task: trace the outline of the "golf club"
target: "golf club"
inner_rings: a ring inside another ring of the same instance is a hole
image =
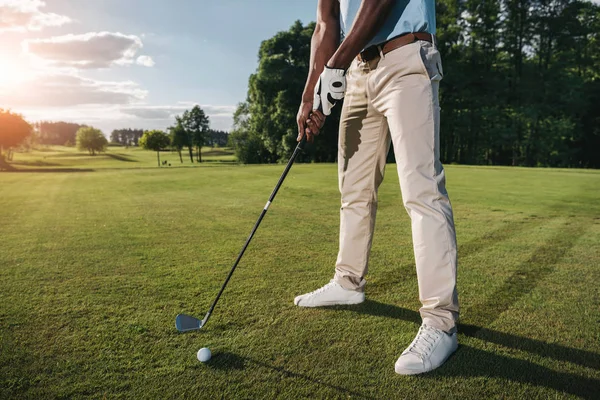
[[[218,301],[241,259],[273,200],[287,175],[297,156],[301,152],[306,141],[306,135],[302,139],[298,144],[289,160],[285,169],[262,211],[251,232],[237,258],[218,294],[212,304],[208,312],[202,320],[196,318],[188,315],[182,314],[177,315],[176,320],[176,327],[178,331],[183,332],[198,330],[205,326],[209,319]]]

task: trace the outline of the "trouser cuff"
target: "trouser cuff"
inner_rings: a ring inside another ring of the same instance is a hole
[[[422,316],[423,324],[442,330],[447,333],[450,334],[457,332],[457,322],[453,317],[449,318],[443,318],[436,316]]]
[[[360,278],[352,275],[346,274],[336,271],[334,278],[335,281],[346,290],[351,290],[361,292],[365,291],[366,280],[364,278]]]

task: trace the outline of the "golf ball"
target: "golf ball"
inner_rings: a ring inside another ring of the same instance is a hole
[[[210,349],[206,348],[200,348],[202,349],[198,350],[197,355],[198,360],[202,362],[206,362],[210,360],[211,358],[211,353]]]

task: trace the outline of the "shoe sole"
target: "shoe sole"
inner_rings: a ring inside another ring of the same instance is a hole
[[[333,302],[329,302],[312,305],[305,305],[301,304],[301,301],[297,303],[295,301],[294,303],[296,306],[310,308],[314,308],[327,306],[344,305],[353,305],[363,303],[365,299],[363,298],[364,299],[356,300],[339,301]]]
[[[437,367],[436,368],[432,368],[427,370],[420,371],[410,370],[399,370],[395,368],[395,370],[396,374],[403,375],[417,375],[427,373],[432,371],[436,369]]]
[[[458,343],[456,346],[444,360],[438,365],[434,367],[424,370],[405,370],[401,369],[399,370],[395,365],[395,372],[400,375],[417,375],[427,373],[432,371],[440,367],[455,353],[458,348]]]

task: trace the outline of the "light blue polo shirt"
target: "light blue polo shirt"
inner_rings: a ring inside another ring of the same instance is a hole
[[[405,33],[418,32],[424,32],[435,34],[436,30],[435,7],[435,0],[396,0],[394,5],[387,19],[373,39],[364,47],[366,48],[372,45],[378,44]],[[340,16],[342,32],[344,36],[349,32],[360,7],[362,0],[340,0]]]

